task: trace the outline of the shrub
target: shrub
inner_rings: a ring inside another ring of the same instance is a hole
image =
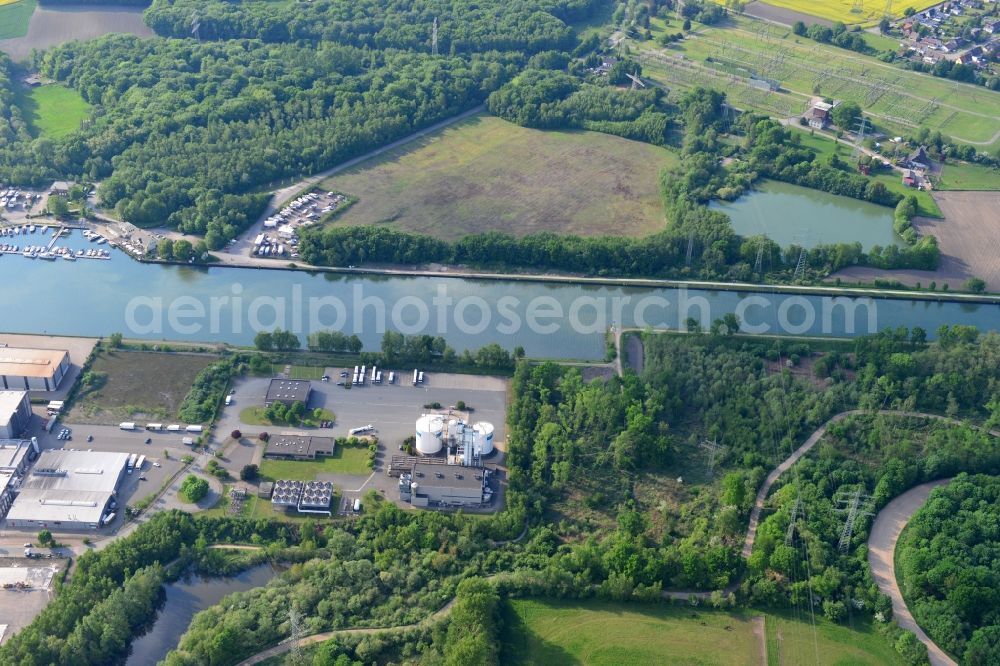
[[[240,470],[240,478],[241,480],[250,482],[256,480],[259,476],[259,469],[257,465],[253,464],[247,464]]]
[[[235,440],[240,440],[242,437],[242,432],[238,429],[234,429],[230,434],[231,438]]]
[[[191,503],[196,503],[205,497],[210,489],[207,481],[193,475],[188,475],[182,483],[178,494],[185,501]]]

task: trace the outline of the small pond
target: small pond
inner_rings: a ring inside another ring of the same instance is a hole
[[[232,577],[206,577],[194,575],[186,577],[166,586],[166,598],[148,632],[133,641],[131,651],[125,666],[146,666],[158,663],[177,645],[180,637],[187,629],[194,615],[198,612],[216,604],[229,594],[264,586],[277,574],[270,564],[252,567]]]
[[[713,202],[710,207],[730,215],[735,231],[741,236],[766,235],[784,248],[793,244],[809,247],[826,244],[860,242],[866,251],[874,246],[903,245],[903,241],[892,229],[893,209],[847,197],[777,181],[765,181],[754,190],[734,202]]]

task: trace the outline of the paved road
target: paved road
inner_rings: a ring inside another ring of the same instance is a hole
[[[922,507],[933,489],[949,483],[950,478],[920,485],[895,498],[880,511],[873,524],[868,543],[868,558],[874,579],[881,591],[892,599],[893,613],[895,620],[900,627],[912,631],[927,648],[932,666],[956,666],[956,662],[949,657],[946,652],[936,645],[919,626],[909,611],[896,580],[894,566],[894,555],[897,543],[903,529],[913,514]]]

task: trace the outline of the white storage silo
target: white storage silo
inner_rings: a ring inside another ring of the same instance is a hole
[[[492,453],[494,449],[494,427],[492,423],[486,422],[476,422],[473,427],[475,435],[474,440],[475,451],[481,456],[486,456]]]
[[[423,415],[416,422],[416,448],[419,454],[424,455],[433,455],[438,453],[442,447],[442,436],[444,425],[441,417],[434,415]]]

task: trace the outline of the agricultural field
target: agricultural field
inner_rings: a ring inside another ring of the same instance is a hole
[[[0,0],[0,40],[21,37],[27,34],[29,21],[36,7],[36,0]]]
[[[841,22],[847,25],[859,24],[864,25],[876,25],[883,15],[884,3],[865,3],[860,11],[853,11],[858,3],[852,0],[768,0],[768,3],[760,3],[823,19],[833,22]],[[892,17],[901,17],[908,8],[920,11],[938,3],[936,0],[896,0],[892,5]],[[721,4],[725,4],[725,0],[716,0]]]
[[[371,160],[324,182],[323,187],[353,195],[359,200],[333,223],[357,225],[388,224],[401,230],[449,238],[493,230],[520,235],[544,231],[590,236],[606,234],[646,235],[663,229],[664,213],[657,179],[660,168],[677,163],[677,156],[666,149],[613,136],[589,132],[543,131],[523,128],[488,115],[479,115]]]
[[[937,185],[939,190],[982,190],[987,191],[1000,190],[1000,170],[982,165],[959,162],[949,162],[943,166]]]
[[[81,123],[90,115],[90,105],[74,90],[58,83],[26,89],[20,96],[19,104],[32,132],[36,136],[54,139],[60,138],[78,129]]]
[[[1000,144],[1000,94],[982,88],[900,69],[877,59],[796,36],[791,30],[740,16],[721,26],[702,26],[696,33],[669,48],[652,41],[631,43],[647,75],[671,89],[707,85],[726,91],[734,105],[786,118],[802,115],[815,95],[858,102],[886,133],[908,132],[923,126],[985,150]],[[747,85],[751,74],[780,81],[781,91],[768,93]],[[665,28],[653,21],[654,37]]]
[[[215,356],[190,354],[116,351],[102,351],[95,359],[89,371],[81,375],[79,392],[65,421],[69,423],[114,425],[131,419],[160,420],[173,419],[199,372],[215,360]]]
[[[814,626],[808,617],[792,618],[750,610],[729,612],[657,605],[624,604],[593,601],[569,602],[518,599],[511,601],[505,628],[503,663],[562,665],[576,664],[619,666],[661,663],[679,664],[748,665],[767,664],[878,665],[901,663],[894,649],[868,627],[852,630],[817,618]],[[764,619],[764,633],[760,632],[756,617]]]
[[[311,461],[263,460],[260,466],[261,477],[267,480],[287,479],[294,480],[315,480],[319,474],[338,474],[367,475],[371,471],[367,464],[368,456],[368,448],[364,446],[345,447],[337,445],[334,455]]]

